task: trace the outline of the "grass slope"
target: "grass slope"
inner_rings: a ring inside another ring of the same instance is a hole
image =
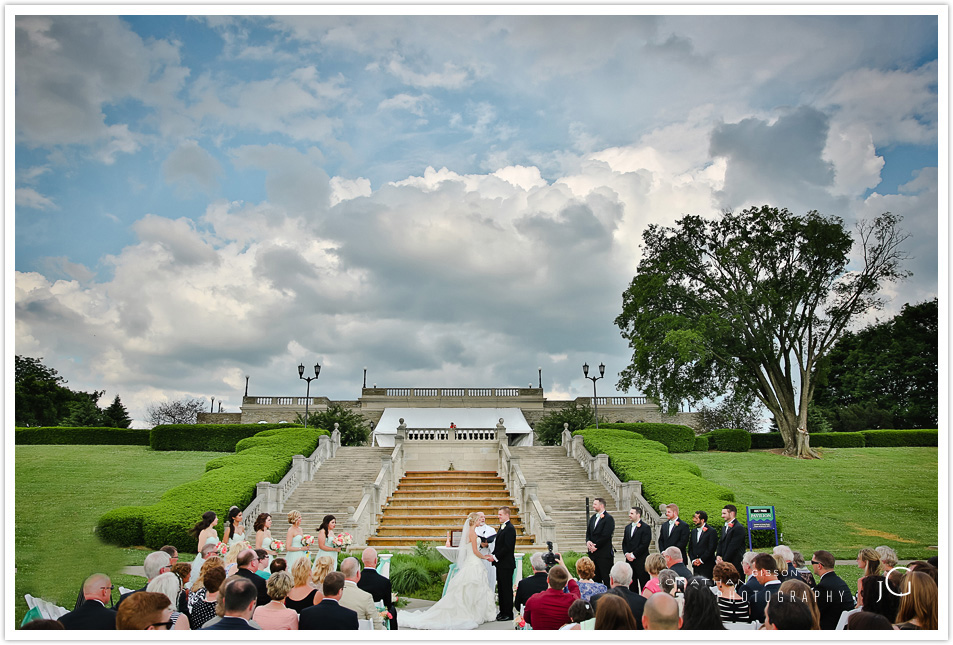
[[[676,454],[672,456],[697,464],[702,470],[703,477],[732,489],[740,499],[775,506],[778,516],[784,523],[784,542],[809,558],[812,550],[823,549],[830,551],[839,559],[855,559],[860,548],[884,545],[894,548],[901,559],[925,558],[935,554],[938,537],[938,448],[872,448],[852,449],[820,448],[824,458],[817,460],[796,460],[768,452],[728,453],[717,452]],[[739,517],[744,520],[744,509],[739,509]],[[719,509],[704,509],[711,513]]]
[[[154,503],[168,489],[202,475],[206,462],[223,454],[218,452],[155,452],[145,446],[16,445],[15,500],[15,606],[17,627],[26,611],[23,595],[29,592],[72,610],[83,580],[92,572],[102,572],[110,575],[114,584],[138,589],[144,579],[119,573],[124,566],[141,565],[147,550],[120,548],[102,544],[92,531],[101,514],[117,506]],[[192,558],[183,552],[182,559]]]

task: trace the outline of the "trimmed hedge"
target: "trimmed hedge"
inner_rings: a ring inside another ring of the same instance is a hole
[[[780,432],[772,432],[768,433],[751,433],[751,448],[756,449],[780,449],[784,447],[783,439]]]
[[[739,508],[739,519],[744,520],[744,504],[737,502],[734,493],[727,488],[703,478],[699,466],[690,462],[673,458],[658,442],[635,438],[626,430],[605,429],[588,428],[574,433],[583,436],[585,448],[593,455],[603,453],[609,455],[609,465],[621,481],[638,480],[642,482],[642,495],[656,510],[660,504],[678,504],[681,519],[689,520],[694,511],[705,509],[709,516],[709,526],[721,532],[724,522],[719,513],[726,503],[733,503]],[[755,548],[773,546],[773,532],[760,531],[752,535]],[[777,529],[782,532],[782,526],[779,520]]]
[[[698,451],[705,452],[709,450],[709,440],[707,436],[697,436],[695,439],[694,451]]]
[[[150,430],[146,429],[116,428],[107,427],[30,427],[28,428],[15,428],[15,445],[149,445]]]
[[[303,426],[292,424],[168,424],[155,426],[149,436],[149,444],[153,450],[235,452],[237,443],[246,438],[251,437],[265,430],[285,428],[299,428]]]
[[[865,437],[866,447],[938,447],[938,430],[925,430],[868,430],[858,432]]]
[[[600,428],[624,430],[638,433],[648,440],[659,442],[667,446],[670,453],[687,452],[695,451],[695,432],[691,427],[677,424],[655,423],[611,423],[609,424],[600,424]]]
[[[752,444],[751,433],[742,429],[718,429],[711,431],[708,435],[710,445],[713,441],[715,450],[731,452],[746,452],[750,449]]]
[[[253,438],[257,440],[237,446],[235,454],[214,459],[207,463],[205,474],[200,478],[173,488],[164,493],[159,502],[150,506],[127,506],[113,509],[99,518],[96,530],[102,540],[122,546],[144,545],[153,549],[169,544],[184,552],[194,552],[197,543],[187,532],[207,510],[213,510],[222,518],[230,505],[247,506],[255,496],[257,483],[261,481],[277,483],[289,469],[295,454],[309,455],[316,449],[320,435],[330,434],[324,430],[284,425],[279,428],[261,431]]]
[[[810,433],[809,442],[812,447],[856,448],[862,448],[866,446],[864,435],[858,432],[831,432],[829,433]]]

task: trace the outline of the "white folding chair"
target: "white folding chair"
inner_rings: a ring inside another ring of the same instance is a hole
[[[373,619],[359,619],[359,630],[374,630],[373,623]]]

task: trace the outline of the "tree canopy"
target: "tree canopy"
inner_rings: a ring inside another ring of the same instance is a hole
[[[204,411],[207,404],[203,399],[184,398],[175,400],[153,403],[146,408],[147,419],[153,426],[167,424],[195,424],[198,413]]]
[[[20,427],[55,426],[102,426],[102,412],[97,404],[104,391],[83,392],[70,390],[66,385],[67,381],[54,369],[43,364],[41,358],[37,358],[15,355],[15,424]]]
[[[644,254],[630,285],[623,295],[623,310],[615,321],[633,352],[631,364],[621,372],[618,387],[627,391],[634,385],[673,413],[683,401],[695,404],[733,392],[752,393],[776,418],[788,455],[817,456],[807,441],[807,415],[819,363],[857,314],[884,305],[878,295],[882,283],[905,278],[900,247],[906,236],[899,230],[899,218],[889,213],[858,224],[856,258],[851,262],[854,241],[840,218],[812,211],[800,217],[782,208],[762,206],[710,219],[688,214],[671,227],[650,225],[643,234]]]
[[[308,427],[324,429],[330,432],[334,431],[334,423],[338,423],[341,437],[341,445],[348,446],[355,446],[364,445],[367,441],[371,431],[368,421],[360,414],[340,404],[331,403],[326,410],[321,411],[309,412],[307,423]],[[296,423],[304,423],[304,417],[299,413],[296,418]]]
[[[592,407],[586,404],[579,406],[574,400],[568,406],[553,411],[539,419],[534,425],[534,430],[536,442],[543,445],[557,445],[560,441],[564,423],[568,423],[570,432],[585,428],[596,422]]]

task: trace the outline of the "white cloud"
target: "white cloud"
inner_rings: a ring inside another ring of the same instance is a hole
[[[162,168],[165,181],[171,184],[178,184],[187,189],[198,188],[209,192],[215,187],[217,180],[222,174],[222,168],[218,161],[194,140],[186,140],[177,147],[169,156],[163,164]]]
[[[866,189],[876,187],[881,181],[880,173],[884,165],[884,158],[877,155],[872,135],[862,124],[838,123],[832,125],[823,155],[824,159],[830,161],[834,167],[834,183],[833,190],[840,194],[851,195],[862,194]]]
[[[448,61],[443,62],[442,71],[419,72],[411,69],[404,61],[403,57],[394,54],[382,67],[403,83],[418,88],[461,89],[470,83],[470,74],[467,70],[463,69]]]
[[[393,96],[378,103],[378,110],[405,110],[420,117],[424,116],[424,107],[429,104],[432,100],[430,96],[425,94],[415,96],[404,93],[400,93]]]
[[[15,199],[16,205],[39,210],[52,210],[59,208],[52,199],[41,194],[32,188],[17,188],[15,192]]]
[[[330,179],[331,196],[330,194],[330,205],[333,206],[343,201],[372,195],[370,180],[362,177],[352,180],[341,177],[334,177]]]

